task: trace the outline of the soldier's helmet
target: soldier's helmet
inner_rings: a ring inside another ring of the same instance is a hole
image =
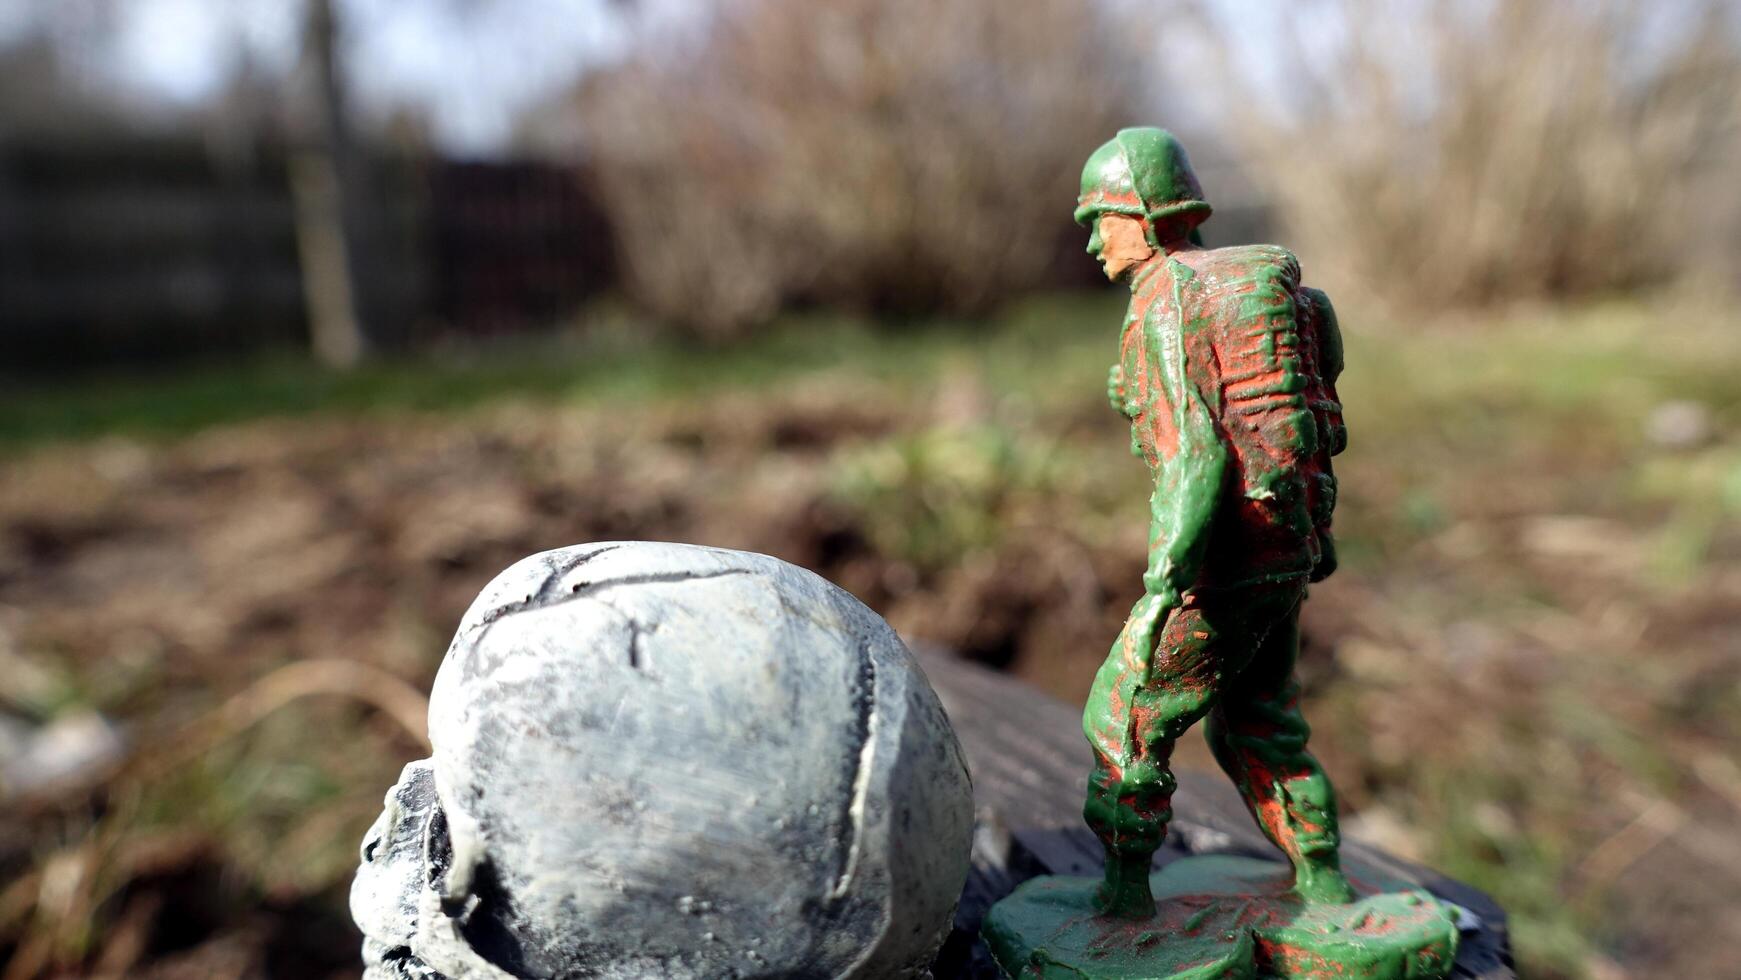
[[[1122,213],[1149,219],[1151,245],[1161,244],[1155,240],[1157,229],[1172,233],[1166,237],[1190,235],[1194,240],[1196,227],[1209,217],[1212,208],[1203,198],[1203,191],[1182,145],[1170,132],[1156,127],[1125,128],[1095,151],[1084,166],[1075,218],[1080,224],[1089,225],[1102,213]]]

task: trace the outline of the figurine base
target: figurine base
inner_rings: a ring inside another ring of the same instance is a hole
[[[1291,892],[1291,871],[1273,861],[1230,855],[1205,855],[1177,860],[1151,877],[1158,916],[1143,920],[1108,919],[1095,914],[1091,903],[1099,878],[1049,876],[1028,881],[991,909],[982,928],[982,936],[1005,977],[1026,980],[1067,977],[1073,980],[1254,980],[1261,978],[1336,978],[1340,980],[1430,980],[1448,975],[1455,958],[1459,930],[1452,909],[1421,889],[1372,893],[1366,885],[1384,884],[1352,874],[1361,897],[1346,905],[1307,903]]]

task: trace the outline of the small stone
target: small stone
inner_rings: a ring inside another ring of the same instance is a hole
[[[64,713],[40,728],[30,728],[0,716],[0,747],[8,750],[0,754],[0,798],[66,790],[70,787],[89,784],[118,763],[125,753],[126,743],[120,731],[102,715],[89,709],[76,709]]]
[[[1688,400],[1674,400],[1660,404],[1651,412],[1647,423],[1646,434],[1652,444],[1669,449],[1693,449],[1704,445],[1710,441],[1714,431],[1710,409],[1705,404]]]

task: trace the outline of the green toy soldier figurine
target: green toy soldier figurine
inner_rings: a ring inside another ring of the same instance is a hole
[[[1297,260],[1283,248],[1263,244],[1205,250],[1196,229],[1212,212],[1179,142],[1164,129],[1124,129],[1087,160],[1075,218],[1092,229],[1088,249],[1111,279],[1127,283],[1133,293],[1107,390],[1113,406],[1131,422],[1131,447],[1154,477],[1145,590],[1096,676],[1083,719],[1095,756],[1084,817],[1105,848],[1105,879],[1043,878],[1027,883],[988,915],[984,935],[1002,969],[1011,977],[1440,977],[1451,967],[1458,937],[1451,911],[1423,891],[1385,892],[1381,881],[1342,873],[1333,788],[1309,751],[1295,675],[1299,611],[1308,587],[1336,566],[1329,525],[1337,493],[1330,460],[1347,441],[1334,385],[1343,361],[1336,319],[1325,293],[1301,285]],[[1151,862],[1166,833],[1175,783],[1169,760],[1177,738],[1202,719],[1213,751],[1266,835],[1289,858],[1293,875],[1277,878],[1274,863],[1219,855],[1182,859],[1151,875]]]

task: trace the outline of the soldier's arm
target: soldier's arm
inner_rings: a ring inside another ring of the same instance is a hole
[[[1187,373],[1181,389],[1173,393],[1176,407],[1177,445],[1172,457],[1163,460],[1150,502],[1151,522],[1148,570],[1144,577],[1145,591],[1176,604],[1180,595],[1194,583],[1202,567],[1226,472],[1227,449],[1215,424],[1214,416],[1202,392]]]
[[[1133,609],[1127,631],[1129,657],[1143,666],[1141,675],[1146,679],[1157,633],[1172,610],[1181,604],[1183,593],[1195,582],[1203,563],[1227,465],[1227,448],[1220,437],[1209,405],[1193,380],[1176,376],[1167,383],[1171,403],[1177,407],[1173,420],[1176,433],[1173,454],[1163,457],[1151,498],[1148,566],[1143,578],[1146,593]],[[1116,647],[1113,656],[1122,655]]]

